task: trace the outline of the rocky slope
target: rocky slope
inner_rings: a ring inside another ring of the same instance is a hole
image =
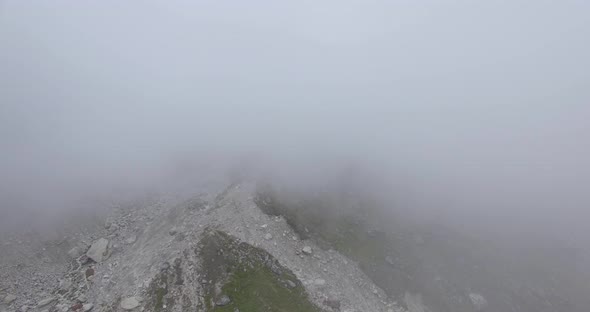
[[[86,228],[86,232],[71,234],[56,242],[36,237],[24,242],[3,236],[1,279],[2,311],[46,311],[50,312],[83,311],[249,311],[402,311],[400,307],[394,302],[361,271],[355,262],[332,249],[321,249],[312,239],[304,240],[279,216],[271,216],[262,212],[254,202],[255,185],[245,183],[216,190],[186,199],[169,199],[143,205],[117,209],[107,216],[103,226]],[[263,297],[267,295],[266,302],[251,302],[254,297]],[[246,281],[255,281],[251,286]]]
[[[242,183],[204,189],[191,196],[165,196],[115,208],[102,217],[72,220],[53,235],[34,233],[3,233],[0,239],[0,312],[133,311],[165,312],[180,311],[366,311],[385,312],[568,311],[584,311],[583,306],[568,297],[567,289],[584,289],[568,281],[558,280],[551,270],[531,268],[525,275],[516,272],[524,272],[512,258],[507,261],[495,255],[503,251],[443,229],[406,228],[401,224],[380,220],[369,222],[365,210],[358,210],[358,202],[286,201],[253,183]]]

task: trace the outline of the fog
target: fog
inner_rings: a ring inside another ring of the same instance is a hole
[[[393,200],[396,208],[462,226],[511,235],[564,239],[582,245],[589,244],[590,164],[590,59],[590,3],[583,1],[298,1],[290,3],[267,1],[122,1],[0,1],[0,213],[4,222],[27,212],[54,213],[76,209],[79,198],[105,195],[119,189],[130,192],[166,188],[172,180],[246,163],[309,186],[352,164],[366,168]]]

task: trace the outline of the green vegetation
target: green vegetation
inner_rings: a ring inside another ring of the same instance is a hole
[[[205,235],[197,252],[202,257],[205,279],[211,281],[206,287],[205,302],[208,311],[233,311],[238,308],[240,312],[277,311],[284,312],[308,312],[321,311],[308,300],[307,295],[302,285],[291,271],[283,267],[269,254],[263,250],[244,243],[240,243],[235,239],[222,232],[214,231]],[[223,296],[228,296],[231,301],[225,305],[221,306],[215,304]]]
[[[246,266],[239,268],[231,273],[229,280],[222,288],[222,292],[230,297],[232,302],[225,306],[215,307],[212,311],[228,311],[232,312],[237,308],[242,312],[267,311],[302,312],[321,311],[308,301],[306,293],[301,285],[291,289],[267,267],[261,265],[251,268]]]

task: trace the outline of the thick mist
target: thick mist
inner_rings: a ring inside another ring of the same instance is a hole
[[[0,210],[3,221],[79,208],[80,199],[171,187],[176,182],[185,185],[228,167],[244,164],[304,186],[330,181],[342,167],[361,166],[375,178],[364,187],[381,187],[394,206],[425,218],[500,234],[561,239],[587,245],[590,196],[590,92],[588,88],[590,68],[590,4],[583,1],[538,1],[482,2],[443,1],[302,1],[292,3],[209,1],[110,1],[90,2],[68,1],[1,1],[0,12]]]

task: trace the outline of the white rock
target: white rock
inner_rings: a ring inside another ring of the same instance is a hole
[[[86,312],[87,312],[93,309],[93,304],[91,303],[87,303],[89,304],[84,304],[83,307],[83,311]]]
[[[108,252],[108,246],[109,242],[108,240],[104,238],[100,238],[94,242],[93,243],[90,248],[86,253],[87,257],[95,261],[96,262],[101,262],[107,259],[109,255]]]
[[[302,252],[306,254],[311,255],[312,253],[312,248],[309,246],[305,246],[302,248]]]
[[[64,279],[59,282],[59,288],[63,290],[67,290],[72,286],[72,282],[68,279]]]
[[[132,235],[126,239],[126,243],[128,244],[132,244],[135,243],[135,242],[137,238],[137,236],[136,235]]]
[[[43,307],[48,305],[57,299],[53,297],[48,297],[39,301],[37,306],[38,308]]]
[[[271,240],[273,238],[272,234],[268,233],[263,237],[267,240]]]
[[[139,302],[137,298],[135,297],[129,297],[123,299],[120,304],[120,307],[125,310],[131,310],[139,306]]]
[[[9,305],[17,299],[17,297],[15,295],[11,294],[7,294],[4,298],[4,303],[7,305]]]
[[[314,285],[319,286],[324,286],[326,283],[327,282],[323,279],[316,279],[313,281]]]

